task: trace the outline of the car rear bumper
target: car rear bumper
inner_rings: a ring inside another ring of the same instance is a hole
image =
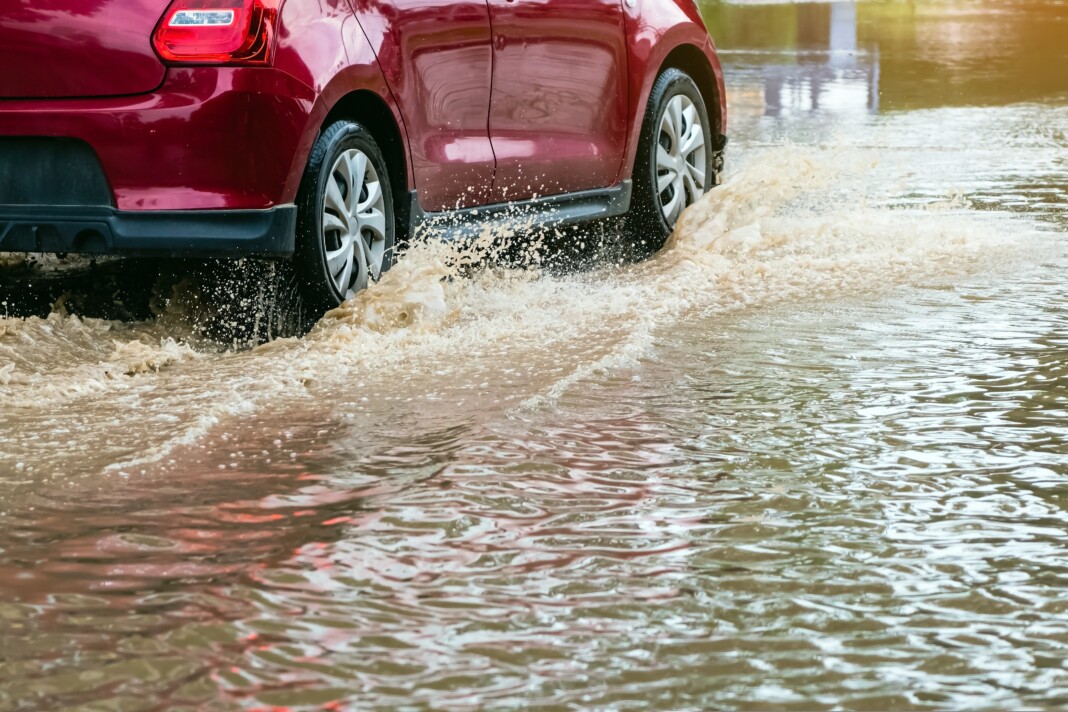
[[[316,97],[315,92],[285,72],[271,67],[191,67],[169,69],[163,85],[151,93],[122,97],[73,99],[0,99],[0,167],[22,158],[22,164],[4,175],[38,172],[37,180],[23,179],[26,186],[46,186],[43,191],[24,191],[13,200],[0,185],[0,204],[45,205],[107,205],[122,211],[223,210],[260,210],[293,202],[314,133],[308,129]],[[81,183],[60,172],[69,161],[48,158],[74,156],[86,171],[93,162],[67,145],[83,146],[96,161],[106,195],[83,201],[72,187],[76,199],[54,197],[50,182]],[[18,144],[35,142],[53,147],[42,152]]]
[[[294,204],[259,210],[120,211],[110,207],[0,205],[0,252],[23,252],[113,254],[137,256],[185,257],[287,256],[293,254],[297,211]]]

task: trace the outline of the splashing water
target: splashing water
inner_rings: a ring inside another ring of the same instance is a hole
[[[175,326],[172,318],[156,324],[125,324],[53,314],[46,319],[0,320],[0,348],[7,363],[0,370],[0,386],[10,414],[4,450],[7,461],[25,458],[20,445],[46,436],[35,428],[53,429],[59,410],[93,410],[92,400],[105,396],[127,414],[112,415],[121,423],[147,409],[181,423],[197,420],[196,432],[203,432],[198,413],[247,414],[283,399],[304,397],[309,389],[334,389],[373,369],[393,380],[428,371],[449,382],[479,381],[480,375],[514,367],[543,374],[503,397],[531,405],[558,397],[569,385],[601,372],[635,365],[654,345],[657,333],[682,319],[758,305],[949,279],[1038,249],[1035,231],[1005,219],[962,209],[894,209],[880,204],[878,161],[863,152],[815,151],[789,146],[749,154],[746,163],[686,214],[663,252],[645,264],[603,267],[584,274],[560,276],[529,269],[482,266],[503,244],[499,236],[488,236],[469,244],[430,242],[415,245],[379,283],[325,316],[305,339],[282,339],[246,353],[205,353],[160,331]],[[164,458],[169,444],[190,442],[181,425],[144,432],[146,447]],[[98,468],[114,456],[105,447],[86,463]],[[47,455],[62,461],[78,448],[62,447]],[[52,414],[39,423],[26,414]],[[79,437],[96,438],[90,427]]]

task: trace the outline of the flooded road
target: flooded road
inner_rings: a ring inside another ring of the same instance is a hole
[[[646,263],[563,276],[504,268],[458,273],[448,246],[417,247],[374,289],[324,319],[308,336],[229,354],[197,340],[180,297],[155,322],[111,322],[67,316],[0,320],[0,709],[845,709],[1050,708],[1068,706],[1068,291],[1063,236],[1068,223],[1068,5],[1052,2],[707,5],[730,83],[732,124],[729,180],[689,213],[664,253]]]

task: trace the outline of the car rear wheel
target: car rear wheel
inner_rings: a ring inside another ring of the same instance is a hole
[[[679,69],[669,68],[662,73],[655,82],[647,105],[634,168],[632,205],[627,221],[628,243],[636,259],[646,258],[662,248],[684,210],[695,202],[715,184],[711,127],[703,97],[693,79]]]
[[[294,265],[303,298],[310,313],[320,314],[339,305],[378,280],[392,263],[396,228],[392,188],[387,164],[375,140],[365,128],[355,122],[339,121],[324,129],[313,148],[300,190],[297,243]]]

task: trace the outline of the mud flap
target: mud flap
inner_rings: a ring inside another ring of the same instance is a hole
[[[713,178],[712,185],[715,186],[722,184],[725,165],[725,152],[728,141],[728,137],[724,135],[720,135],[714,145],[712,160]]]

